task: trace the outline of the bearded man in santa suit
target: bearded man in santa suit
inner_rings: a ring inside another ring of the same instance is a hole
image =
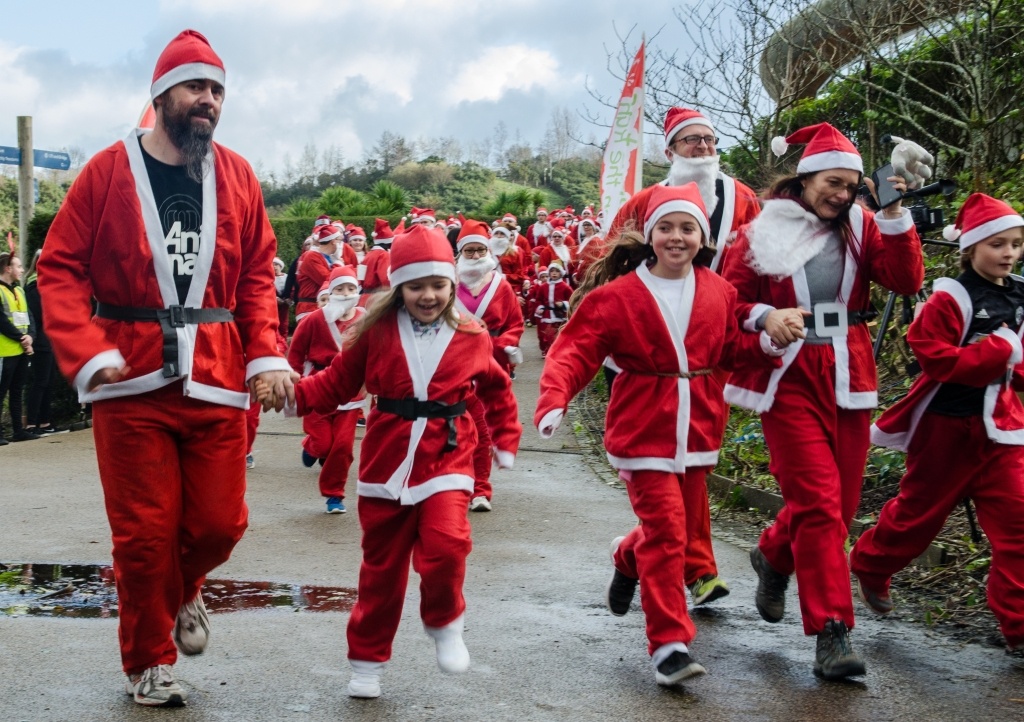
[[[207,574],[226,560],[247,527],[245,414],[255,382],[267,383],[294,399],[289,366],[277,346],[272,264],[277,243],[266,213],[258,179],[245,159],[211,140],[224,100],[225,67],[203,35],[187,29],[174,38],[158,58],[150,91],[156,118],[153,132],[135,130],[91,159],[74,182],[49,231],[38,266],[38,283],[47,321],[47,331],[62,372],[78,388],[80,401],[93,403],[93,429],[101,482],[113,541],[113,565],[118,597],[120,647],[128,694],[146,706],[182,706],[186,695],[171,671],[178,653],[202,654],[209,638],[209,622],[200,591]]]
[[[666,157],[671,164],[667,179],[658,185],[678,186],[694,181],[698,185],[710,219],[710,232],[718,248],[710,268],[718,273],[721,269],[725,252],[739,228],[752,220],[760,210],[759,202],[754,191],[740,181],[721,172],[717,146],[718,140],[711,121],[696,110],[674,107],[666,113],[665,121]],[[610,242],[630,223],[634,229],[642,228],[648,202],[655,186],[651,186],[634,195],[616,214],[606,236]]]

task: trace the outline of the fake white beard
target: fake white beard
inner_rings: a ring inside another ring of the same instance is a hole
[[[568,265],[570,256],[569,248],[563,244],[556,244],[552,243],[551,247],[553,251],[563,263],[564,265]]]
[[[359,299],[358,294],[349,296],[340,296],[331,294],[328,303],[324,306],[323,311],[325,318],[332,323],[339,320],[355,307]]]
[[[499,235],[500,236],[492,236],[490,241],[491,251],[494,255],[499,257],[507,251],[511,243],[511,240]]]
[[[460,256],[456,263],[456,275],[461,283],[471,289],[474,289],[483,281],[487,274],[495,268],[497,264],[493,256],[488,255],[481,258],[470,259]]]
[[[715,190],[716,182],[720,167],[720,159],[717,155],[693,158],[686,158],[673,153],[672,163],[668,175],[668,186],[680,186],[694,181],[697,185],[709,219],[713,214],[718,202]]]
[[[539,220],[534,227],[534,237],[548,237],[553,229],[551,224],[546,221],[542,223]]]

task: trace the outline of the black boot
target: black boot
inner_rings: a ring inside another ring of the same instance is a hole
[[[838,680],[853,676],[860,676],[866,674],[866,667],[864,662],[853,649],[849,637],[849,632],[844,622],[837,620],[829,620],[826,624],[824,630],[817,635],[816,657],[814,667],[814,674],[826,680]]]
[[[773,623],[779,622],[783,618],[785,605],[785,594],[789,581],[789,577],[778,572],[772,567],[759,548],[755,546],[750,553],[751,563],[758,576],[759,581],[755,597],[756,608],[764,620]]]

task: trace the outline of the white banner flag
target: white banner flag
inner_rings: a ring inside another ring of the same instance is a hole
[[[645,41],[640,47],[628,72],[604,153],[601,175],[601,205],[603,213],[603,227],[607,231],[618,211],[629,199],[642,188],[644,80]]]

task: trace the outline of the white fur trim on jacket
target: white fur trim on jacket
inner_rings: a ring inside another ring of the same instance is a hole
[[[750,223],[748,234],[750,250],[749,255],[750,266],[760,275],[778,278],[788,278],[821,252],[825,246],[829,231],[824,222],[813,213],[806,210],[796,201],[785,199],[766,200],[762,212]]]

